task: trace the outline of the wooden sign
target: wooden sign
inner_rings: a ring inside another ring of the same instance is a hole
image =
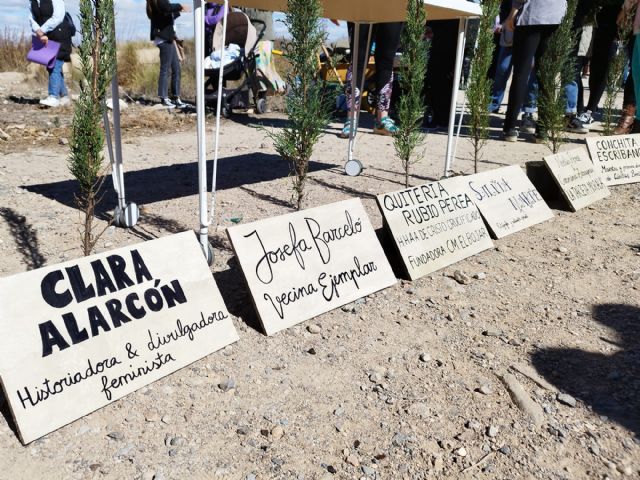
[[[23,443],[28,443],[238,340],[238,336],[205,260],[200,246],[192,232],[184,233],[0,279],[0,374],[4,390]]]
[[[607,186],[640,182],[640,134],[633,134],[631,135],[609,136],[604,137],[600,136],[586,138],[587,144],[591,158],[598,172],[602,175],[604,182]]]
[[[453,181],[457,182],[458,187],[469,194],[477,206],[496,238],[500,238],[545,221],[553,217],[552,212],[520,166],[514,165],[467,176],[453,177]]]
[[[494,246],[478,210],[467,193],[458,189],[452,178],[377,196],[377,201],[400,253],[409,276],[413,280],[421,277],[485,250]]]
[[[255,305],[265,332],[269,335],[394,284],[396,280],[362,204],[358,198],[234,227],[228,229],[228,233],[248,284]]]
[[[545,163],[572,209],[576,211],[610,195],[610,191],[604,183],[601,174],[595,170],[595,167],[584,148],[579,148],[573,150],[559,153],[544,158]]]

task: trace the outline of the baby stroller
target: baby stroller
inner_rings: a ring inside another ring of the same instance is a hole
[[[218,23],[215,29],[213,37],[213,48],[212,59],[214,55],[218,61],[215,66],[208,68],[205,64],[205,100],[208,105],[215,106],[217,101],[220,67],[224,71],[221,109],[223,117],[228,118],[232,113],[233,109],[247,109],[250,105],[250,93],[257,113],[265,113],[267,109],[266,92],[263,88],[257,73],[255,48],[266,30],[266,24],[258,20],[250,20],[243,12],[229,12],[227,19],[225,46],[225,52],[219,52],[219,46],[222,40],[222,22]],[[260,28],[258,32],[254,24]],[[234,86],[229,86],[232,81]]]

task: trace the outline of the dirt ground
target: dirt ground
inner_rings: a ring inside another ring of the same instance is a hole
[[[211,269],[240,334],[239,342],[24,447],[14,432],[4,399],[0,400],[0,479],[74,478],[81,479],[423,479],[427,478],[532,479],[573,479],[640,478],[640,292],[639,185],[612,187],[612,196],[574,214],[562,205],[554,205],[555,219],[494,242],[497,247],[414,282],[405,282],[268,338],[262,334],[238,265],[224,231],[234,221],[246,222],[291,212],[288,167],[277,155],[259,123],[268,129],[283,126],[281,114],[239,115],[222,125],[217,224],[211,235],[216,257]],[[81,255],[73,183],[66,165],[68,127],[72,111],[49,111],[10,98],[20,86],[7,81],[0,89],[0,128],[10,139],[0,141],[0,275],[6,276]],[[97,246],[101,251],[198,227],[196,141],[193,117],[132,105],[123,113],[127,198],[143,207],[141,222],[131,231],[109,227]],[[376,228],[383,226],[373,195],[399,189],[403,180],[390,138],[372,135],[368,116],[355,153],[367,166],[363,174],[355,179],[342,174],[347,144],[336,136],[341,124],[333,123],[316,150],[309,183],[308,207],[360,196]],[[486,147],[482,170],[541,159],[549,150],[524,139],[513,145],[493,138]],[[427,137],[425,160],[414,167],[413,185],[442,175],[446,136],[435,132]],[[516,403],[500,378],[508,371],[544,414],[539,428]],[[470,141],[460,139],[454,170],[472,173]],[[115,203],[110,183],[99,220],[104,226]],[[462,285],[452,278],[455,269],[467,273],[472,282]],[[571,135],[567,149],[582,145],[584,136]],[[212,128],[208,128],[208,152],[212,153]]]

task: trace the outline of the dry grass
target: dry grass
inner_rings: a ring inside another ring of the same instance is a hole
[[[149,48],[150,43],[133,41],[120,45],[118,60],[118,76],[119,84],[132,95],[145,95],[154,98],[157,94],[157,89],[159,70],[159,63],[149,64],[141,64],[138,59],[137,51],[142,48]],[[193,41],[185,41],[185,60],[182,65],[181,96],[186,99],[195,99],[195,62],[194,58],[195,46]]]
[[[0,72],[27,72],[28,62],[26,56],[31,47],[31,36],[26,34],[25,31],[18,31],[7,26],[0,32]]]

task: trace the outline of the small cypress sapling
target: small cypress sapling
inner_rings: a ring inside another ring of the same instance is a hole
[[[554,154],[559,152],[561,146],[565,140],[565,127],[566,97],[564,87],[575,79],[575,59],[573,55],[576,42],[576,36],[572,26],[576,10],[577,0],[568,0],[566,14],[558,27],[549,39],[546,51],[540,61],[538,79],[545,89],[541,88],[538,100],[539,108],[539,130],[545,138],[546,144]]]
[[[104,231],[96,233],[94,222],[95,209],[100,200],[99,192],[104,179],[102,150],[104,145],[104,137],[101,125],[103,114],[105,96],[114,72],[116,59],[113,0],[80,0],[80,19],[82,39],[79,49],[81,68],[84,79],[80,86],[80,96],[75,105],[70,144],[69,170],[79,183],[79,192],[75,195],[76,202],[84,217],[84,221],[80,231],[84,256],[90,255],[98,239]]]
[[[482,15],[480,19],[477,41],[477,46],[473,55],[471,66],[471,71],[466,93],[469,112],[469,119],[470,139],[473,145],[474,159],[474,171],[478,173],[478,164],[482,157],[481,151],[489,137],[489,118],[488,106],[491,100],[491,91],[493,82],[488,76],[488,71],[491,65],[495,46],[493,38],[493,25],[499,9],[499,0],[485,0],[482,4]]]
[[[428,62],[428,47],[424,39],[426,18],[426,14],[422,0],[407,0],[407,20],[402,34],[401,41],[402,54],[400,63],[401,73],[399,80],[401,91],[398,110],[398,130],[394,137],[394,145],[396,153],[401,162],[405,178],[405,187],[409,187],[410,166],[422,160],[424,153],[414,154],[415,150],[424,143],[425,137],[421,130],[421,121],[424,113],[423,94],[424,83]]]
[[[321,80],[317,56],[321,49],[326,36],[321,23],[322,13],[320,0],[288,0],[288,9],[284,22],[292,39],[284,48],[285,56],[292,66],[286,80],[290,89],[286,99],[286,111],[288,115],[288,126],[278,132],[268,134],[273,140],[276,151],[286,160],[290,162],[292,174],[295,206],[298,210],[302,209],[305,196],[305,188],[310,160],[315,146],[330,119],[331,106],[325,86]]]

